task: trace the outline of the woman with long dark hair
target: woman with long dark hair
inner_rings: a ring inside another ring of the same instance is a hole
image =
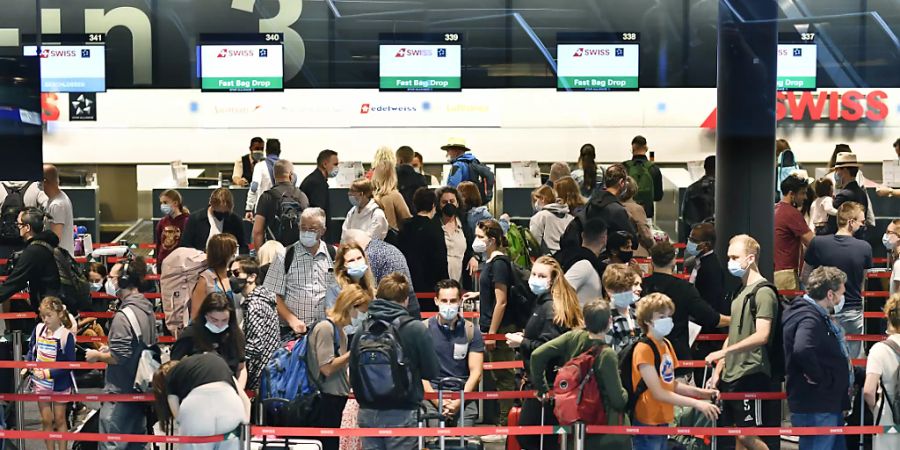
[[[238,323],[233,302],[222,292],[212,292],[206,296],[199,309],[198,314],[190,326],[186,328],[173,346],[171,352],[171,359],[178,360],[187,356],[210,352],[218,353],[226,362],[231,369],[238,382],[238,387],[242,390],[246,387],[247,377],[245,347],[245,337]]]
[[[580,154],[577,163],[578,169],[572,171],[571,175],[578,183],[580,187],[582,195],[589,198],[600,182],[598,179],[598,168],[595,159],[596,157],[594,145],[588,143],[583,145],[580,150]]]

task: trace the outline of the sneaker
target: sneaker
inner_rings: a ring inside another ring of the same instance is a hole
[[[504,443],[508,437],[504,435],[486,435],[481,437],[481,442],[484,443]]]
[[[84,405],[83,407],[75,411],[73,419],[72,432],[79,432],[84,425],[92,415],[96,414],[97,411]]]

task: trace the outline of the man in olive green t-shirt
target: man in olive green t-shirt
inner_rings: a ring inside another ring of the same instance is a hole
[[[705,361],[717,364],[708,386],[714,388],[718,387],[721,392],[779,392],[781,387],[771,379],[772,367],[766,345],[773,326],[782,326],[773,322],[777,315],[777,294],[772,288],[759,286],[769,282],[760,274],[757,264],[759,245],[757,241],[748,235],[738,235],[731,239],[728,250],[728,269],[731,274],[741,279],[743,288],[731,303],[731,320],[728,336],[721,350],[709,354]],[[763,402],[759,401],[723,401],[722,420],[723,425],[741,427],[780,426],[780,402],[774,401]],[[737,440],[745,449],[754,450],[778,449],[780,444],[778,438],[764,440],[756,436],[738,436]],[[748,298],[758,288],[755,298],[757,312],[754,318]]]

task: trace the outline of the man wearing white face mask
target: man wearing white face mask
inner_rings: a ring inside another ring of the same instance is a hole
[[[760,248],[758,242],[748,235],[738,235],[731,239],[728,249],[728,269],[733,276],[740,278],[743,287],[731,303],[731,320],[728,336],[721,350],[710,353],[705,360],[710,363],[718,362],[708,386],[714,388],[718,386],[724,392],[780,392],[780,384],[772,380],[773,374],[769,343],[773,327],[781,325],[776,288],[761,275],[757,266]],[[780,426],[780,402],[724,401],[722,424],[726,426],[750,427],[769,426]],[[770,447],[758,436],[738,436],[737,441],[745,448],[751,450],[765,450]],[[777,435],[773,441],[777,444]]]
[[[851,409],[850,392],[854,377],[844,334],[830,317],[831,311],[838,314],[843,306],[846,276],[841,270],[833,267],[819,267],[811,273],[807,282],[807,294],[793,300],[784,317],[784,344],[786,361],[788,402],[791,412],[791,422],[795,426],[835,427],[844,425],[843,411]],[[844,436],[836,435],[800,436],[800,449],[820,449],[845,448]]]
[[[485,346],[481,331],[460,315],[461,295],[461,287],[457,281],[448,279],[438,282],[434,289],[436,294],[435,301],[439,309],[439,314],[432,318],[424,320],[432,341],[440,368],[439,378],[430,380],[422,380],[425,393],[434,392],[438,387],[438,381],[442,378],[451,377],[465,380],[464,393],[476,392],[482,376]],[[438,404],[437,399],[426,400],[422,403],[427,414],[443,413],[446,418],[458,417],[461,405],[459,400],[444,400],[444,404]],[[478,415],[477,402],[471,401],[465,405],[463,414],[464,426],[472,426]],[[429,421],[429,426],[436,426],[436,421]]]
[[[287,249],[285,255],[279,255],[271,265],[265,281],[265,286],[276,294],[278,314],[287,328],[282,332],[300,334],[306,333],[307,325],[325,318],[325,297],[328,287],[335,282],[332,275],[334,258],[328,245],[321,240],[326,231],[325,225],[326,221],[324,212],[321,208],[311,207],[302,212],[300,222],[300,235],[298,243]]]

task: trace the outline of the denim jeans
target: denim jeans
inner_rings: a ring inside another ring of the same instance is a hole
[[[358,426],[362,428],[416,428],[416,410],[377,410],[360,408],[358,416]],[[362,437],[362,444],[363,450],[414,450],[418,445],[418,439],[415,437],[400,437],[382,438]]]
[[[633,438],[633,450],[667,450],[667,446],[668,436],[664,435],[635,435]],[[651,425],[643,424],[635,420],[632,421],[632,426],[641,427],[669,427],[669,424],[659,425]]]
[[[842,426],[844,422],[842,413],[838,412],[832,413],[791,413],[791,419],[792,425],[796,427],[829,427]],[[800,436],[799,441],[799,450],[846,450],[846,445],[844,435],[820,435],[818,436]]]
[[[99,413],[99,432],[105,434],[147,434],[146,415],[146,407],[143,403],[115,402],[107,402],[102,404]],[[107,450],[134,450],[147,448],[145,443],[109,442],[100,442],[98,447]]]
[[[845,334],[862,334],[863,326],[863,314],[861,308],[843,309],[840,313],[833,315],[838,323],[843,329]],[[863,357],[862,348],[862,342],[858,341],[848,342],[849,355],[851,359],[859,358]]]

